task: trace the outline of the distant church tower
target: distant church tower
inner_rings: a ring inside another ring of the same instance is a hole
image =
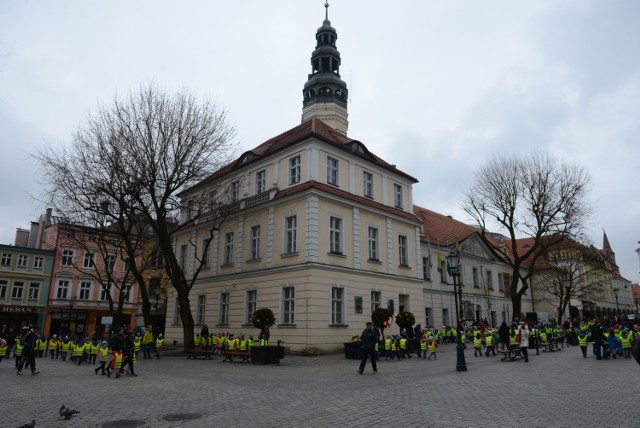
[[[316,32],[316,47],[311,56],[312,73],[308,75],[308,80],[304,86],[303,93],[303,106],[302,123],[312,118],[317,118],[343,134],[347,135],[348,121],[347,107],[348,93],[346,83],[340,78],[339,69],[341,61],[339,52],[336,47],[337,31],[332,27],[328,17],[328,2],[325,3],[326,12],[325,19],[322,26]]]

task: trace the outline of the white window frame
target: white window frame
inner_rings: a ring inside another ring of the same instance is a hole
[[[431,271],[430,258],[428,257],[423,257],[423,280],[427,281],[431,281]]]
[[[19,268],[26,268],[28,264],[28,256],[26,255],[21,255],[18,255],[18,259],[17,266]]]
[[[225,232],[224,248],[223,257],[223,265],[226,266],[232,265],[234,261],[234,232]]]
[[[371,290],[371,311],[372,315],[373,313],[376,309],[378,309],[382,307],[383,298],[382,300],[382,292],[378,290]]]
[[[261,225],[257,224],[250,227],[250,260],[259,260],[261,257],[260,249],[261,235]]]
[[[262,193],[266,191],[266,171],[265,169],[261,169],[255,173],[255,189],[256,195]]]
[[[197,325],[201,325],[205,324],[206,302],[206,294],[200,294],[197,296],[196,313],[196,323]]]
[[[26,297],[30,300],[38,300],[40,297],[40,283],[38,282],[30,282],[29,285],[29,292]]]
[[[12,299],[21,300],[22,300],[24,294],[25,282],[23,281],[14,281],[12,286],[12,290],[11,297]]]
[[[487,278],[487,284],[488,290],[494,290],[493,276],[491,270],[487,270],[486,272]]]
[[[286,325],[291,325],[295,324],[295,287],[291,285],[287,285],[282,287],[282,323]]]
[[[88,251],[84,253],[83,260],[83,268],[88,269],[94,268],[95,266],[95,253]]]
[[[257,289],[247,289],[245,295],[245,324],[252,324],[252,318],[253,314],[257,309]]]
[[[285,247],[285,254],[293,254],[297,253],[297,215],[288,215],[290,216],[285,217],[285,241],[284,239]]]
[[[189,199],[187,202],[185,212],[185,217],[187,221],[191,220],[193,217],[194,204],[194,200],[193,199]]]
[[[447,264],[446,260],[442,260],[441,262],[440,269],[440,281],[445,284],[448,283]],[[462,277],[462,269],[460,269],[461,275]]]
[[[368,259],[372,261],[379,261],[379,232],[377,227],[369,226],[367,235],[368,243]]]
[[[498,274],[497,278],[499,290],[500,292],[504,292],[505,291],[504,286],[504,276],[502,272],[498,272]]]
[[[202,258],[201,262],[203,268],[208,268],[210,265],[210,256],[211,238],[205,238],[202,242]]]
[[[71,281],[67,279],[61,279],[57,281],[56,290],[56,299],[62,300],[66,300],[69,298],[71,287]]]
[[[216,207],[216,191],[212,189],[213,190],[209,190],[208,195],[208,204],[209,212],[214,211]]]
[[[394,204],[395,208],[402,209],[403,209],[403,197],[402,186],[399,184],[395,183],[393,184],[394,188]]]
[[[408,267],[408,240],[407,236],[403,235],[398,235],[398,249],[399,261],[399,265],[402,266]]]
[[[42,269],[44,264],[44,257],[35,256],[34,259],[33,268],[36,269]]]
[[[332,285],[330,291],[330,300],[331,306],[330,310],[331,314],[331,325],[345,325],[346,321],[345,304],[346,298],[345,287],[338,285]]]
[[[339,160],[336,158],[331,156],[327,156],[327,175],[326,179],[328,184],[335,186],[339,186]]]
[[[75,252],[73,249],[63,249],[61,259],[61,266],[72,267],[74,262]]]
[[[116,254],[112,253],[107,253],[105,260],[105,269],[109,272],[115,272],[116,265],[117,259]]]
[[[289,165],[289,185],[294,185],[300,183],[301,179],[301,159],[300,155],[297,155],[291,158],[290,158],[288,163]]]
[[[175,299],[174,311],[173,316],[173,321],[172,325],[175,326],[180,326],[181,324],[180,304],[177,296]]]
[[[78,300],[91,300],[92,285],[91,281],[81,281],[79,285],[78,292]],[[86,294],[86,297],[82,295]]]
[[[2,253],[2,258],[0,262],[0,265],[5,266],[10,266],[11,264],[13,254],[11,253]]]
[[[222,292],[220,295],[219,313],[219,317],[218,324],[221,325],[229,325],[229,318],[230,296],[230,292]]]
[[[374,194],[373,173],[372,173],[368,171],[363,171],[363,193],[364,197],[370,198],[372,199],[374,198]]]
[[[473,286],[476,288],[480,288],[479,268],[474,266],[473,268],[472,266],[472,274]]]
[[[239,201],[240,197],[240,181],[238,180],[234,180],[231,184],[231,189],[230,193],[231,199],[231,203],[234,203]]]
[[[340,217],[334,216],[330,216],[329,227],[330,235],[329,246],[330,244],[329,252],[332,254],[336,254],[343,255],[343,229],[342,231],[343,219]]]

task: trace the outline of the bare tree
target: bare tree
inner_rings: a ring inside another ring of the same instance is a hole
[[[139,257],[144,248],[140,243],[153,239],[164,260],[166,274],[178,297],[185,347],[192,349],[194,322],[190,307],[189,294],[202,268],[202,263],[192,272],[184,272],[176,254],[175,237],[185,229],[206,220],[212,237],[224,219],[222,212],[212,216],[211,211],[219,205],[214,202],[199,203],[194,210],[191,201],[184,204],[179,195],[185,190],[200,182],[229,162],[233,150],[235,131],[227,122],[226,114],[209,101],[198,102],[194,96],[184,91],[174,94],[148,84],[122,98],[116,98],[110,106],[100,108],[77,130],[70,147],[57,150],[51,148],[41,151],[37,157],[42,163],[48,186],[49,201],[58,211],[86,217],[95,218],[100,215],[122,238],[122,247],[127,255],[133,275],[139,285],[145,311],[150,307],[148,287],[142,274],[145,257]],[[223,192],[218,192],[216,198],[223,198]],[[190,215],[181,217],[181,212],[187,211]]]
[[[545,250],[564,237],[576,237],[582,235],[585,221],[591,211],[586,199],[590,186],[590,176],[583,167],[562,162],[547,154],[533,154],[523,157],[495,157],[486,165],[476,171],[474,184],[466,194],[462,207],[479,226],[483,240],[498,252],[511,267],[512,271],[509,289],[515,317],[521,314],[522,295],[529,289],[529,280],[534,271],[532,267]],[[492,238],[492,232],[497,232],[507,236],[506,241],[498,241]],[[522,238],[531,238],[527,248],[520,248],[517,241]]]
[[[541,262],[536,276],[538,285],[542,291],[542,298],[557,308],[558,323],[562,321],[570,304],[570,298],[575,297],[585,300],[601,298],[611,280],[611,273],[607,271],[604,258],[595,250],[576,242],[565,240],[560,242],[546,252],[545,256]]]

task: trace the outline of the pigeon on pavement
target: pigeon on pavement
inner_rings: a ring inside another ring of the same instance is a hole
[[[59,411],[60,416],[64,416],[65,420],[69,420],[72,416],[73,414],[80,413],[78,410],[72,408],[66,407],[63,403]]]
[[[36,421],[35,420],[31,420],[33,421],[24,424],[17,428],[34,428],[35,426]]]

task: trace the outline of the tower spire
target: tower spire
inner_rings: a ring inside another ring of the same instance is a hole
[[[340,54],[336,46],[337,32],[331,25],[328,16],[329,3],[325,0],[325,19],[322,25],[316,32],[316,46],[311,56],[312,71],[308,76],[308,80],[304,86],[303,93],[303,107],[302,122],[315,118],[319,119],[338,131],[346,135],[348,126],[347,102],[348,98],[347,84],[340,78],[339,69],[341,62]]]

